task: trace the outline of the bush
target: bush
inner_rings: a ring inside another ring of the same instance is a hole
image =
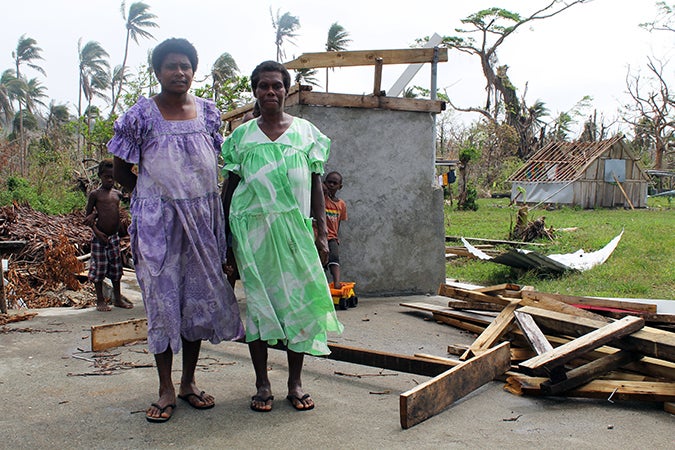
[[[79,209],[83,209],[86,203],[86,198],[83,192],[69,190],[63,187],[58,187],[54,186],[49,189],[45,189],[43,193],[38,193],[36,189],[26,180],[20,177],[10,176],[0,192],[0,206],[5,206],[14,203],[27,203],[34,209],[49,214],[65,214]]]

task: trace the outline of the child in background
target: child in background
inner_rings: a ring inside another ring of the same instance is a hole
[[[85,212],[85,224],[92,228],[91,255],[88,277],[95,285],[98,311],[110,311],[111,307],[107,303],[103,295],[103,280],[106,276],[111,280],[113,288],[113,304],[117,307],[128,309],[133,308],[133,304],[121,298],[120,281],[122,274],[122,263],[118,231],[120,224],[119,204],[123,194],[114,188],[112,159],[105,159],[98,165],[98,175],[101,182],[101,186],[89,194]]]
[[[325,206],[327,218],[327,234],[329,250],[328,267],[333,279],[333,288],[337,289],[341,288],[339,256],[339,241],[338,236],[339,226],[341,221],[347,220],[347,208],[345,202],[337,197],[337,191],[342,188],[342,176],[338,171],[333,171],[326,175],[323,186],[324,190]]]

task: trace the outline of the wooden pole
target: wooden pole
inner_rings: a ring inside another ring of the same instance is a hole
[[[614,180],[617,184],[624,197],[630,206],[632,211],[633,209],[634,211],[634,206],[631,201],[621,184],[615,174],[612,171],[612,175]]]
[[[3,315],[7,313],[7,307],[5,295],[4,280],[4,268],[2,262],[2,260],[0,260],[0,311]]]
[[[374,82],[373,95],[377,97],[382,95],[381,88],[382,70],[383,62],[383,58],[377,57],[375,60],[375,73]]]

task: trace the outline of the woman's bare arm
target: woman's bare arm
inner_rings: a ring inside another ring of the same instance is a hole
[[[135,188],[137,179],[137,175],[132,172],[133,164],[125,161],[120,158],[115,156],[113,159],[113,178],[121,185],[126,188],[129,192],[133,192]]]

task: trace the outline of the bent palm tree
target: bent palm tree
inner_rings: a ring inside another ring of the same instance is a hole
[[[0,76],[0,112],[5,127],[9,126],[13,119],[15,112],[13,105],[13,102],[23,96],[23,83],[17,79],[14,69],[6,69]]]
[[[338,22],[334,22],[329,29],[326,44],[326,51],[333,51],[337,52],[346,50],[348,44],[353,41],[349,37],[349,33]],[[328,93],[328,78],[329,68],[326,66],[326,80],[325,89]]]
[[[97,96],[105,99],[105,91],[110,84],[109,70],[108,53],[97,41],[89,41],[82,47],[80,38],[78,42],[79,66],[79,83],[78,106],[78,119],[82,117],[82,95],[90,107],[92,99]],[[80,140],[78,135],[78,154],[82,146]]]
[[[38,47],[35,39],[28,37],[24,34],[19,39],[16,50],[11,53],[15,63],[16,73],[16,79],[22,80],[21,70],[21,65],[25,63],[29,67],[46,76],[46,74],[43,68],[32,61],[43,59],[41,55],[42,48]],[[24,132],[23,127],[23,105],[27,100],[23,96],[18,99],[19,109],[20,146],[21,158],[20,162],[22,175],[24,175],[25,169],[26,149]]]
[[[216,101],[221,87],[229,80],[233,79],[239,74],[239,69],[233,57],[229,53],[225,52],[219,56],[213,65],[211,71],[211,75],[213,82],[213,100]]]
[[[276,17],[272,14],[272,11],[270,7],[270,13],[272,20],[272,24],[275,31],[276,61],[279,62],[285,57],[285,52],[282,45],[286,42],[293,43],[293,39],[298,36],[295,32],[300,26],[299,18],[287,12],[280,16],[280,10],[277,10]]]
[[[319,86],[318,80],[315,76],[319,70],[317,69],[302,68],[295,70],[296,74],[294,79],[296,83],[301,83],[303,82],[308,85]]]
[[[130,5],[128,15],[125,11],[125,1],[122,1],[121,6],[122,17],[126,22],[126,36],[124,56],[120,71],[116,75],[116,79],[117,89],[115,90],[115,83],[113,83],[113,94],[111,99],[112,105],[110,115],[114,114],[116,107],[118,103],[124,81],[124,73],[128,57],[129,43],[131,38],[137,45],[139,38],[154,39],[154,36],[149,32],[145,28],[157,28],[158,24],[152,20],[158,17],[149,12],[149,5],[142,2],[135,2]]]

